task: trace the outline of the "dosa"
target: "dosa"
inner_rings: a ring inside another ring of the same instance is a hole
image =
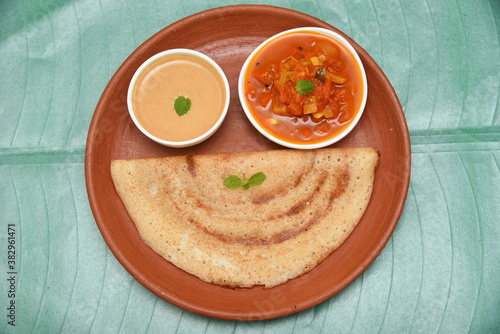
[[[111,174],[117,192],[144,242],[156,252],[179,268],[207,282],[230,287],[249,287],[263,285],[268,288],[278,285],[312,270],[347,239],[362,217],[371,197],[378,154],[375,148],[329,148],[316,150],[274,150],[259,152],[243,152],[111,161]],[[247,178],[261,171],[267,176],[262,184],[248,188],[228,189],[222,182],[229,174]]]

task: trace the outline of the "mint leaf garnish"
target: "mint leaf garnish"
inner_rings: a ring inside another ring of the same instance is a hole
[[[186,96],[180,96],[175,100],[174,104],[174,108],[176,112],[179,116],[181,116],[187,113],[189,110],[191,106],[191,101],[190,99],[185,97]]]
[[[223,182],[226,187],[231,189],[235,189],[239,188],[242,184],[242,182],[240,178],[238,176],[234,175],[229,175]]]
[[[256,186],[262,184],[265,179],[266,179],[266,175],[262,172],[258,172],[250,177],[248,180],[244,178],[244,180],[241,180],[238,176],[234,175],[230,175],[224,179],[223,184],[228,188],[232,189],[236,189],[240,187],[242,187],[242,189],[246,190],[250,188],[250,186]]]
[[[303,79],[298,81],[295,87],[300,95],[305,95],[312,91],[315,87],[315,85],[309,80]]]
[[[266,175],[262,172],[259,172],[250,177],[248,181],[250,185],[258,185],[262,184],[265,179],[266,179]]]

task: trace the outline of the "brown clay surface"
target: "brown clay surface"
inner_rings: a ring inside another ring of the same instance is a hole
[[[255,320],[275,318],[304,310],[326,300],[346,287],[374,261],[390,237],[401,215],[408,190],[410,175],[410,146],[408,130],[400,103],[389,81],[373,59],[358,45],[343,33],[323,21],[298,12],[278,7],[249,5],[221,7],[185,18],[163,29],[144,43],[122,64],[108,84],[97,106],[88,134],[85,167],[88,195],[97,225],[109,247],[119,261],[140,283],[160,297],[177,306],[195,313],[222,319]],[[237,82],[240,69],[252,49],[269,37],[281,31],[302,26],[318,26],[333,30],[345,36],[353,45],[363,62],[368,80],[368,97],[365,111],[356,128],[346,137],[331,147],[373,146],[381,152],[372,197],[364,216],[347,241],[314,270],[291,281],[271,289],[261,287],[230,289],[204,282],[167,262],[144,244],[115,191],[110,174],[111,159],[157,157],[172,155],[283,149],[258,133],[247,119],[240,105],[237,93]],[[128,85],[134,73],[141,63],[156,53],[170,48],[189,48],[205,53],[216,61],[226,73],[231,90],[231,101],[227,117],[218,131],[208,140],[191,148],[175,149],[164,147],[145,137],[134,125],[128,114],[126,99]]]

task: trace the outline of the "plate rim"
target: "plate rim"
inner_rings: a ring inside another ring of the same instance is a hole
[[[169,30],[187,26],[205,16],[210,15],[227,15],[234,11],[256,10],[266,12],[272,11],[277,15],[290,15],[308,20],[320,26],[325,26],[343,35],[356,49],[358,53],[362,53],[364,57],[372,58],[363,48],[343,32],[328,23],[310,15],[291,9],[268,5],[232,5],[213,8],[190,15],[168,25],[153,35],[132,52],[114,73],[99,99],[90,124],[87,138],[85,154],[85,178],[88,198],[95,221],[104,240],[113,254],[123,267],[142,285],[159,297],[174,305],[194,313],[215,318],[230,320],[259,320],[270,319],[285,316],[305,310],[327,300],[345,288],[367,269],[380,254],[385,247],[396,227],[402,215],[407,196],[410,183],[411,169],[411,148],[408,128],[400,102],[392,85],[378,64],[373,69],[377,75],[387,81],[391,99],[397,102],[398,110],[397,119],[402,130],[403,140],[403,150],[408,153],[404,161],[405,172],[404,177],[404,195],[397,205],[393,219],[383,235],[384,237],[361,263],[363,263],[339,284],[326,293],[298,304],[292,309],[278,309],[267,312],[257,311],[253,313],[242,313],[214,311],[188,303],[184,300],[175,296],[167,295],[158,287],[148,282],[146,275],[136,269],[131,261],[122,255],[117,244],[109,235],[108,226],[100,220],[100,210],[98,206],[97,195],[92,183],[93,177],[93,156],[95,147],[92,142],[92,136],[96,131],[99,112],[107,101],[114,88],[117,84],[115,78],[119,77],[135,59],[147,51],[146,46],[162,39],[163,34],[167,34]]]

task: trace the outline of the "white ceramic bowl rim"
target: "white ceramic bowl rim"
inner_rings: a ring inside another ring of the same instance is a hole
[[[154,55],[141,64],[134,74],[129,85],[127,96],[127,104],[130,115],[134,123],[139,129],[144,134],[151,139],[160,144],[171,147],[186,147],[195,145],[207,139],[216,132],[224,120],[228,110],[230,98],[230,90],[227,78],[225,74],[218,64],[212,59],[203,53],[189,49],[177,48],[163,51]],[[139,76],[147,67],[150,64],[158,59],[172,54],[187,55],[191,55],[203,59],[214,68],[215,68],[223,80],[226,96],[223,110],[217,122],[205,133],[193,139],[182,141],[170,141],[159,138],[155,136],[145,129],[138,121],[133,109],[132,98],[133,89]]]
[[[342,36],[334,31],[323,28],[315,27],[300,27],[281,32],[269,38],[260,44],[247,58],[240,72],[238,83],[238,92],[240,101],[246,115],[254,127],[263,135],[272,141],[286,147],[298,149],[314,149],[328,146],[339,141],[343,138],[355,127],[362,115],[366,104],[368,87],[367,83],[366,74],[362,62],[353,46]],[[271,41],[279,37],[294,32],[314,32],[322,34],[332,38],[344,45],[353,55],[359,67],[362,76],[363,90],[363,95],[360,107],[355,117],[348,126],[339,134],[325,141],[316,143],[306,144],[298,144],[287,142],[275,137],[259,125],[248,108],[247,101],[244,91],[245,77],[250,62],[261,48],[266,45]]]

